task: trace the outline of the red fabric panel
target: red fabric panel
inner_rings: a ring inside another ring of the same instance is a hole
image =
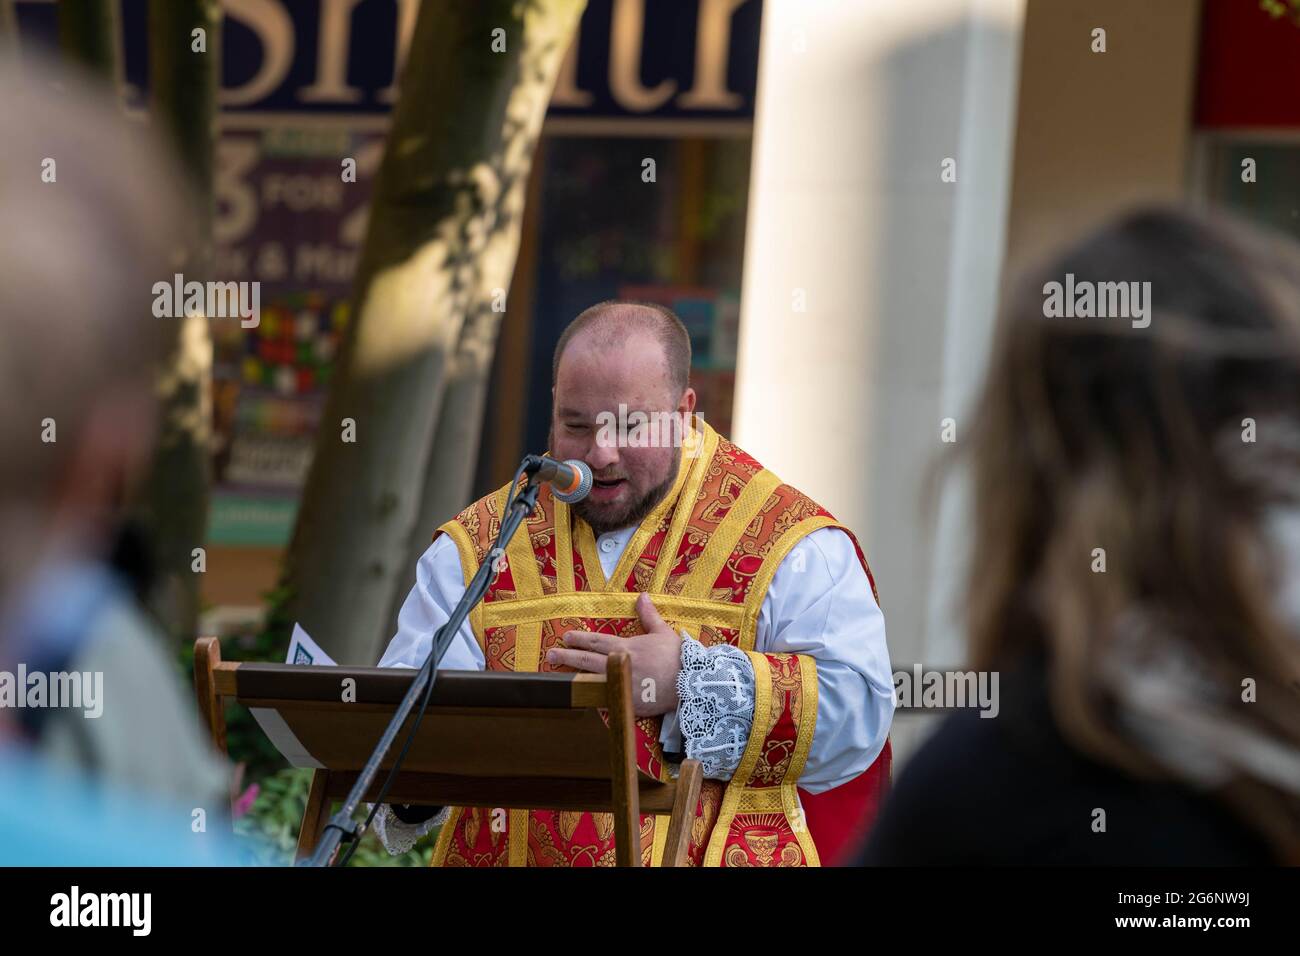
[[[887,740],[880,754],[867,770],[847,783],[818,794],[811,794],[799,788],[799,793],[809,833],[816,845],[823,866],[845,865],[859,848],[876,819],[882,802],[890,786],[892,755],[891,744]]]
[[[1300,127],[1300,99],[1294,93],[1300,86],[1300,27],[1288,17],[1273,18],[1254,0],[1204,0],[1200,41],[1200,60],[1197,70],[1196,126],[1203,128]]]

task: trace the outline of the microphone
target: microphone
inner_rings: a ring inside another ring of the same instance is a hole
[[[525,458],[525,471],[552,485],[553,496],[558,500],[571,504],[585,499],[591,491],[593,480],[591,469],[584,461],[573,459],[564,462],[544,456],[530,455]]]

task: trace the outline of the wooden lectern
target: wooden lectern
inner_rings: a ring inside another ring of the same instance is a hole
[[[683,866],[702,778],[699,761],[685,760],[675,781],[661,782],[638,771],[635,758],[630,664],[626,652],[610,655],[607,674],[439,671],[425,715],[385,801],[391,803],[589,811],[613,813],[617,866],[640,866],[639,813],[670,814],[662,866]],[[417,673],[405,668],[362,668],[221,661],[218,639],[202,636],[195,644],[195,687],[201,712],[217,747],[226,752],[224,705],[231,698],[253,710],[264,729],[294,766],[315,769],[298,841],[297,858],[309,857],[329,818],[332,803],[345,797]],[[374,800],[406,736],[407,720],[366,799]]]

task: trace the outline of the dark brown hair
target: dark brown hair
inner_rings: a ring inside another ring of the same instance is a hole
[[[966,599],[974,666],[992,670],[1012,665],[1029,651],[1046,661],[1053,714],[1069,741],[1093,757],[1135,775],[1196,782],[1223,798],[1286,859],[1300,859],[1300,792],[1222,740],[1254,741],[1259,753],[1300,755],[1300,638],[1279,613],[1283,565],[1265,530],[1270,509],[1294,505],[1300,492],[1300,253],[1292,242],[1227,219],[1145,208],[1108,224],[1026,279],[1005,308],[967,449],[973,472],[975,547]],[[1049,282],[1067,282],[1149,282],[1149,326],[1124,317],[1067,318],[1045,308]],[[1220,769],[1199,780],[1160,742],[1195,740],[1209,726]],[[1162,695],[1149,680],[1185,667],[1195,682],[1194,705],[1161,708]],[[1255,681],[1255,700],[1242,699],[1246,680]]]

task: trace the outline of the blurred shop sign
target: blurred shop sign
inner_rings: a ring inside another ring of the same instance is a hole
[[[750,119],[753,112],[762,0],[589,0],[576,41],[559,79],[551,107],[553,116]],[[416,21],[420,0],[224,0],[222,107],[228,112],[312,114],[316,115],[387,114],[398,96],[398,83]],[[143,104],[148,81],[147,0],[120,0],[120,51],[128,100]],[[48,0],[18,0],[16,7],[22,36],[53,44],[56,34],[56,4]]]

